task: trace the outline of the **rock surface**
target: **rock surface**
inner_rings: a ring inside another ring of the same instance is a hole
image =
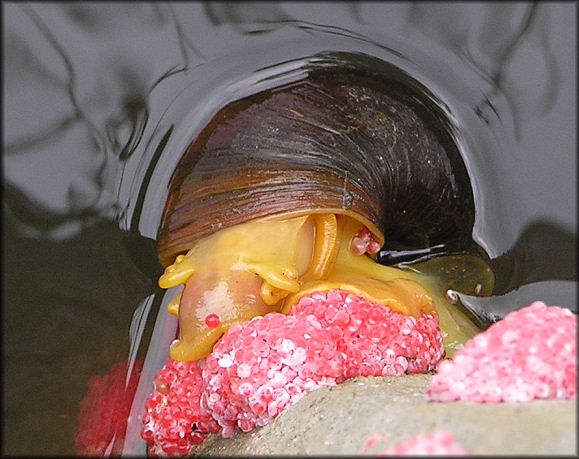
[[[431,375],[420,374],[387,378],[361,377],[352,379],[331,388],[322,388],[308,393],[304,399],[290,407],[271,423],[246,434],[240,432],[232,439],[222,438],[220,434],[214,434],[194,451],[194,455],[210,456],[217,455],[344,455],[377,454],[416,434],[448,430],[465,450],[472,454],[577,454],[577,401],[539,400],[528,403],[513,404],[435,403],[426,401],[426,393]]]

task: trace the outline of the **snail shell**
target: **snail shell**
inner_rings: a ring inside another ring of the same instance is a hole
[[[219,229],[274,214],[332,208],[359,213],[376,234],[383,234],[388,248],[421,248],[444,244],[459,248],[469,242],[474,222],[474,204],[471,186],[466,167],[437,106],[425,97],[427,92],[374,73],[363,66],[347,65],[347,61],[340,65],[312,66],[306,78],[284,86],[264,91],[232,103],[221,109],[187,149],[175,169],[158,234],[158,248],[160,259],[165,267],[179,253],[186,252],[194,241]]]
[[[201,291],[218,282],[199,275],[200,268],[220,273],[218,257],[205,256],[208,250],[217,251],[215,243],[206,245],[205,252],[191,255],[188,267],[176,269],[186,253],[217,232],[262,219],[286,220],[318,215],[313,232],[320,231],[333,215],[339,216],[336,228],[351,239],[366,227],[375,243],[390,249],[415,249],[443,246],[453,250],[471,248],[474,219],[473,195],[466,167],[438,107],[418,83],[397,69],[381,62],[379,72],[373,62],[341,57],[310,64],[303,79],[249,96],[222,107],[187,149],[178,163],[171,180],[158,234],[158,252],[161,263],[168,268],[159,285],[167,287],[180,283],[186,284],[183,296],[194,290]],[[209,312],[205,303],[187,307],[187,318],[182,305],[172,304],[173,312],[179,315],[182,336],[190,321],[197,321],[192,334],[209,333],[200,316]],[[340,256],[342,265],[355,262],[345,254]],[[259,306],[251,313],[255,316],[269,311]],[[252,283],[254,276],[229,282]],[[183,359],[199,358],[202,354],[188,353]],[[290,237],[298,238],[301,222]],[[425,298],[425,292],[421,291],[414,296]],[[430,310],[421,299],[422,309]],[[389,274],[376,276],[391,279]],[[356,227],[345,220],[357,222]]]

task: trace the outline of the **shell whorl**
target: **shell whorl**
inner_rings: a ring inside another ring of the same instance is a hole
[[[455,248],[469,243],[474,222],[474,201],[467,170],[435,103],[418,90],[417,82],[408,77],[409,84],[373,70],[371,66],[342,64],[338,65],[312,65],[304,79],[246,97],[223,107],[189,146],[178,163],[170,183],[168,196],[158,234],[158,253],[163,266],[169,264],[176,255],[188,250],[193,242],[222,228],[262,217],[284,213],[303,213],[330,209],[358,214],[374,232],[378,231],[386,246],[395,249],[421,248],[444,244]]]

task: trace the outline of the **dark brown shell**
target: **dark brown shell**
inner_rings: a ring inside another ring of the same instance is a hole
[[[188,250],[194,241],[219,229],[269,215],[291,211],[337,208],[357,212],[383,231],[386,246],[395,249],[423,248],[444,244],[458,248],[470,241],[474,218],[473,194],[465,166],[442,115],[427,90],[399,70],[381,61],[378,69],[373,59],[363,66],[357,57],[351,63],[346,59],[339,59],[339,64],[311,65],[305,78],[296,82],[261,92],[231,103],[220,110],[187,149],[177,165],[170,183],[168,196],[158,234],[158,252],[162,264],[167,265],[177,254]]]

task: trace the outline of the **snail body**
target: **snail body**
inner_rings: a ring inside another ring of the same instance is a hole
[[[378,264],[373,260],[377,247],[406,250],[442,246],[455,250],[470,250],[475,207],[467,171],[448,131],[439,123],[434,107],[413,91],[365,66],[341,64],[312,66],[304,79],[237,100],[223,107],[186,149],[172,177],[158,235],[158,257],[166,269],[158,284],[165,289],[184,283],[184,292],[169,305],[169,311],[179,316],[180,336],[171,349],[171,357],[178,360],[196,360],[207,356],[216,340],[233,324],[270,312],[288,312],[301,296],[313,291],[340,288],[358,293],[400,312],[418,317],[420,312],[441,314],[441,301],[417,274]],[[459,341],[476,331],[455,313],[447,315],[448,321],[465,323]],[[206,317],[220,317],[208,325]]]

